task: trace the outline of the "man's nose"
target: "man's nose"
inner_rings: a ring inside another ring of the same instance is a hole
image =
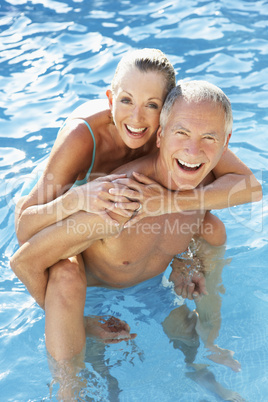
[[[200,141],[197,139],[190,139],[187,144],[186,148],[186,152],[191,155],[197,155],[199,154],[201,149],[200,145]]]

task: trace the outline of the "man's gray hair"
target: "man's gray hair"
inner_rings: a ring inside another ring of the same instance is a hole
[[[171,90],[166,99],[161,112],[160,119],[160,124],[164,132],[164,129],[173,106],[176,100],[181,98],[188,103],[192,102],[199,103],[204,101],[208,101],[221,104],[225,114],[225,131],[226,139],[228,134],[232,132],[233,118],[231,104],[228,98],[221,89],[214,85],[206,81],[196,80],[190,81],[179,81],[177,86]]]

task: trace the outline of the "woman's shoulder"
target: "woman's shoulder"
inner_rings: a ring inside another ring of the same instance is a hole
[[[95,144],[99,142],[101,136],[105,135],[107,130],[105,129],[111,121],[111,114],[107,100],[103,99],[98,99],[94,100],[88,101],[78,107],[70,114],[59,132],[57,139],[57,143],[60,147],[64,146],[80,150],[82,155],[88,155],[96,145]]]

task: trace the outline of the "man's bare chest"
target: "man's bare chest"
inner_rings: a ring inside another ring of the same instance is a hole
[[[118,235],[96,242],[83,253],[84,262],[92,278],[100,285],[122,287],[131,286],[142,281],[162,273],[175,255],[186,250],[193,235],[197,232],[202,220],[202,214],[188,214],[186,215],[178,214],[166,215],[159,217],[146,218],[130,228],[124,230]]]
[[[159,253],[173,256],[185,250],[194,234],[197,233],[202,222],[203,214],[198,211],[184,213],[178,214],[167,214],[162,216],[143,219],[133,226],[124,230],[117,236],[105,240],[105,246],[109,249],[111,253],[117,256],[121,255],[123,259],[134,260],[146,258],[149,255]]]

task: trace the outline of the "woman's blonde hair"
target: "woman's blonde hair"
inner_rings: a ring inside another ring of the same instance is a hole
[[[128,52],[122,58],[118,64],[111,85],[112,92],[114,93],[123,74],[129,69],[135,67],[140,71],[145,73],[148,72],[158,72],[162,74],[165,79],[166,83],[166,92],[169,93],[176,85],[175,72],[174,68],[168,59],[163,52],[158,49],[148,48],[144,48]]]

